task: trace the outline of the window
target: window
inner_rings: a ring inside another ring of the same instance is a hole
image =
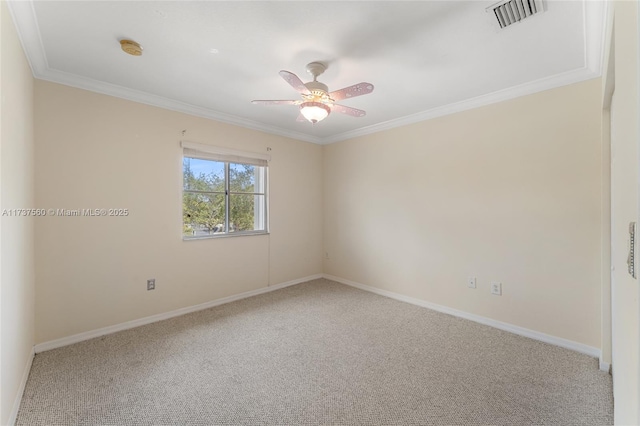
[[[268,156],[264,155],[234,151],[188,142],[182,142],[183,150],[183,238],[188,239],[235,235],[263,234],[267,232],[267,174]]]

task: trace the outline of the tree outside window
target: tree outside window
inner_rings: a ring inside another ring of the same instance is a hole
[[[266,167],[247,164],[220,161],[184,156],[183,161],[183,238],[194,238],[262,233],[266,233]]]

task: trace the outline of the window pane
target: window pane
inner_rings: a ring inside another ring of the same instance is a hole
[[[208,160],[204,160],[195,158],[183,157],[183,181],[185,190],[207,191],[218,192],[224,192],[225,188],[225,181],[224,162],[220,162]]]
[[[241,194],[229,194],[230,206],[230,232],[236,232],[256,230],[265,230],[265,200],[263,195]]]
[[[206,194],[183,192],[183,235],[186,237],[193,237],[216,234],[224,232],[225,214],[225,198],[224,194]]]
[[[263,168],[257,166],[242,164],[230,163],[229,166],[230,192],[257,192],[255,189],[256,175]]]

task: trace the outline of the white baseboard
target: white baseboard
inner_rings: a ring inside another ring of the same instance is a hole
[[[601,357],[601,350],[584,344],[517,326],[455,309],[385,290],[352,281],[335,276],[324,274],[324,278],[377,294],[408,303],[427,308],[440,312],[469,320],[505,331],[568,349],[597,358]]]
[[[192,306],[182,308],[168,312],[150,316],[102,328],[73,335],[66,337],[45,342],[35,345],[35,353],[38,353],[72,344],[113,333],[160,321],[194,312],[254,296],[324,277],[322,274],[316,274],[298,279],[265,287],[250,291]]]
[[[484,317],[411,297],[356,282],[328,274],[317,274],[215,300],[204,303],[130,321],[38,344],[34,348],[35,353],[38,353],[121,331],[179,316],[213,307],[276,290],[320,278],[324,278],[390,298],[487,325],[499,329],[585,354],[597,358],[601,357],[600,349],[569,340]],[[610,364],[600,360],[599,368],[604,371],[609,371]],[[18,407],[14,407],[16,416]],[[25,370],[27,377],[29,370]]]
[[[26,385],[33,361],[35,354],[34,348],[32,348],[27,364],[25,366],[18,391],[15,397],[14,403],[10,413],[8,421],[8,425],[11,426],[15,425],[20,406],[22,400]]]
[[[599,359],[599,369],[608,373],[610,373],[611,365],[612,364],[603,361],[601,356]]]

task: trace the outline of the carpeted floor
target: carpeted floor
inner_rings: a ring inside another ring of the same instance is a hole
[[[16,425],[478,425],[604,425],[613,423],[611,376],[598,370],[598,360],[578,353],[321,279],[210,309],[42,353],[35,357]]]

